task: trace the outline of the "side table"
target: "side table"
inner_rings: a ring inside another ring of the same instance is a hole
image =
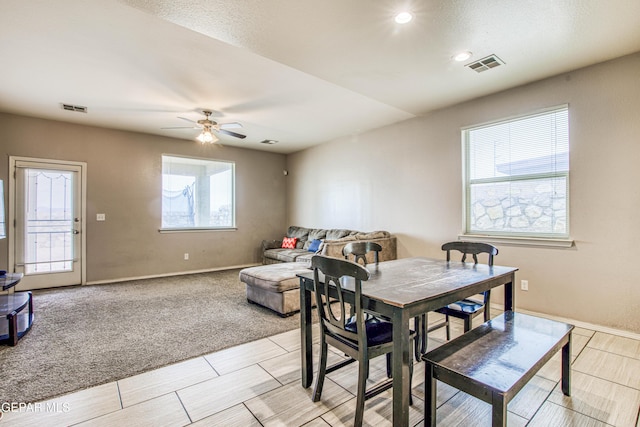
[[[0,343],[15,346],[20,338],[22,338],[30,329],[34,319],[32,298],[32,294],[29,290],[25,292],[17,292],[0,295]],[[23,277],[23,273],[8,273],[0,277],[0,286],[2,286],[2,291],[6,291],[17,285]],[[25,308],[29,308],[27,312],[23,312]]]

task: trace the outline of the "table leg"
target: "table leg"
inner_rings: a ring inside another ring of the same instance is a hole
[[[504,311],[513,311],[515,307],[515,295],[514,288],[515,278],[515,274],[512,274],[510,282],[507,283],[503,286],[505,287],[504,292],[505,303],[504,306]]]
[[[568,342],[562,348],[562,391],[565,396],[570,396],[570,383],[571,369],[570,365],[571,351],[571,333],[569,333]]]
[[[409,319],[403,309],[397,309],[392,316],[393,330],[393,362],[392,366],[393,386],[393,427],[399,427],[408,426],[409,422],[409,414],[410,374],[409,363],[412,363],[413,353],[411,346],[409,327]]]
[[[494,393],[492,397],[492,427],[505,427],[507,422],[507,405],[504,396],[497,393]]]
[[[302,386],[306,388],[310,387],[313,379],[313,367],[312,344],[312,327],[311,314],[312,310],[311,303],[311,292],[306,289],[304,279],[300,278],[300,320],[301,342],[301,374]]]
[[[18,339],[18,324],[17,326],[18,313],[14,311],[7,316],[8,325],[9,345],[13,346],[17,345]]]

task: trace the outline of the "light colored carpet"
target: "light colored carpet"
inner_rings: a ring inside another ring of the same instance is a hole
[[[173,363],[286,331],[299,327],[299,313],[284,319],[268,309],[247,303],[244,286],[238,279],[239,269],[225,271],[102,285],[93,285],[35,291],[33,296],[35,319],[32,329],[15,347],[0,345],[0,402],[32,402],[120,379]]]

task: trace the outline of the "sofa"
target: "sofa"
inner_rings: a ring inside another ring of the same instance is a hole
[[[270,264],[292,262],[300,262],[310,265],[311,257],[316,254],[332,257],[343,258],[342,250],[347,243],[357,241],[369,241],[378,243],[382,246],[382,250],[379,254],[379,261],[393,260],[397,258],[397,247],[396,238],[386,231],[363,232],[354,230],[342,229],[315,229],[296,226],[289,226],[284,237],[296,239],[294,248],[282,248],[283,240],[262,240],[262,264]],[[373,255],[368,255],[367,262],[373,262]]]
[[[240,271],[239,280],[246,285],[246,293],[248,302],[267,307],[282,316],[288,316],[300,310],[299,297],[299,279],[296,275],[309,270],[312,257],[317,254],[338,258],[343,258],[342,251],[343,247],[350,242],[361,241],[371,241],[382,245],[382,250],[379,254],[379,261],[393,260],[397,258],[397,249],[396,238],[385,231],[363,232],[353,230],[337,229],[314,229],[295,226],[290,226],[284,237],[292,240],[292,248],[282,248],[283,240],[264,240],[262,243],[263,265],[246,268]],[[373,254],[367,254],[367,262],[374,262]]]

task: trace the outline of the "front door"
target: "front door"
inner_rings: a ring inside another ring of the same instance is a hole
[[[86,172],[86,164],[78,162],[71,162],[11,157],[10,164],[13,178],[10,213],[13,217],[14,226],[10,235],[10,252],[15,272],[23,272],[24,276],[17,289],[35,289],[82,284],[84,283],[84,214],[83,191]]]

